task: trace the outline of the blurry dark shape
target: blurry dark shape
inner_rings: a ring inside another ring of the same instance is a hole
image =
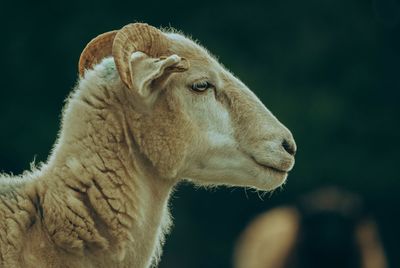
[[[246,229],[239,241],[236,249],[234,262],[236,268],[352,268],[387,268],[385,253],[381,244],[377,228],[371,216],[367,212],[361,198],[357,195],[333,187],[318,190],[301,198],[297,205],[276,208],[263,214],[254,220]]]

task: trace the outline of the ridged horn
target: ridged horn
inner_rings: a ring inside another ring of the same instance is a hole
[[[78,68],[80,76],[83,76],[86,69],[90,69],[97,64],[104,58],[112,55],[112,51],[113,43],[115,37],[118,31],[115,30],[101,34],[96,37],[89,42],[86,46],[82,52],[80,56]]]
[[[158,57],[168,55],[169,40],[161,31],[154,27],[143,23],[133,23],[125,26],[120,30],[119,30],[114,39],[112,50],[112,54],[114,58],[117,69],[122,80],[128,88],[132,88],[132,84],[130,70],[130,58],[133,52],[140,51],[151,57]]]

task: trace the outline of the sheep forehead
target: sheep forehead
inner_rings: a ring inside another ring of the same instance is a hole
[[[172,42],[170,48],[171,52],[176,54],[189,60],[191,67],[191,71],[187,72],[185,77],[192,78],[197,78],[201,76],[212,78],[213,82],[220,88],[225,87],[222,85],[227,84],[243,87],[243,84],[228,70],[205,48],[196,42],[189,38],[181,34],[172,32],[174,33],[165,33]]]
[[[241,108],[244,105],[250,107],[263,105],[260,101],[248,87],[215,59],[205,48],[189,38],[179,33],[165,33],[172,42],[171,50],[181,56],[188,58],[193,65],[196,65],[193,72],[198,74],[198,72],[205,68],[209,71],[204,73],[214,77],[214,81],[220,92],[223,92],[225,96],[230,96],[227,98],[233,98],[242,103]],[[218,107],[214,107],[210,110],[211,107],[207,106],[208,111],[204,111],[200,117],[207,118],[210,127],[209,132],[214,134],[218,132],[223,132],[229,129],[232,129],[231,122],[236,113],[232,114],[227,107],[221,105]],[[230,137],[231,133],[224,133]],[[224,124],[221,122],[229,122],[228,124]]]
[[[170,49],[174,53],[193,61],[193,60],[197,61],[208,62],[208,63],[213,61],[213,58],[207,50],[203,47],[194,41],[187,37],[181,34],[175,33],[166,33],[167,37],[172,41]]]
[[[219,102],[214,102],[204,101],[208,98],[198,98],[204,100],[202,101],[190,102],[187,108],[188,112],[191,113],[191,118],[195,118],[200,127],[207,133],[207,137],[211,147],[218,147],[233,143],[233,131],[231,121],[230,114],[226,107]],[[204,75],[214,77],[214,82],[220,85],[223,83],[218,77],[230,80],[231,75],[226,75],[220,76],[215,73],[228,73],[206,49],[189,38],[177,33],[167,33],[168,38],[172,40],[171,47],[172,52],[186,58],[191,62],[192,68],[192,73],[187,75],[194,78],[204,71]],[[213,94],[211,91],[209,94]]]

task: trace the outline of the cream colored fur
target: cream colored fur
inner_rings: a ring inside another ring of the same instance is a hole
[[[294,150],[295,146],[291,133],[275,118],[246,86],[225,69],[203,48],[180,34],[165,33],[172,41],[171,51],[173,55],[167,58],[154,59],[141,52],[135,52],[131,59],[132,80],[135,90],[128,89],[121,81],[112,58],[106,58],[92,70],[87,71],[69,98],[63,113],[62,126],[57,142],[48,161],[36,170],[19,178],[4,177],[0,197],[0,267],[133,267],[137,268],[148,267],[158,262],[164,238],[171,224],[168,208],[168,200],[176,184],[184,178],[200,184],[219,184],[248,186],[263,190],[271,190],[284,183],[288,172],[293,167],[294,158],[281,147],[284,138]],[[207,81],[216,86],[203,93],[192,92],[191,85],[197,81]],[[175,73],[171,67],[182,62],[182,57],[189,61],[190,67],[185,73]]]

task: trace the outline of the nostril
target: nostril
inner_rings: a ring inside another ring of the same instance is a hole
[[[296,152],[296,149],[294,144],[289,142],[285,139],[284,139],[282,143],[282,147],[284,148],[287,153],[289,153],[289,154],[294,156]]]

